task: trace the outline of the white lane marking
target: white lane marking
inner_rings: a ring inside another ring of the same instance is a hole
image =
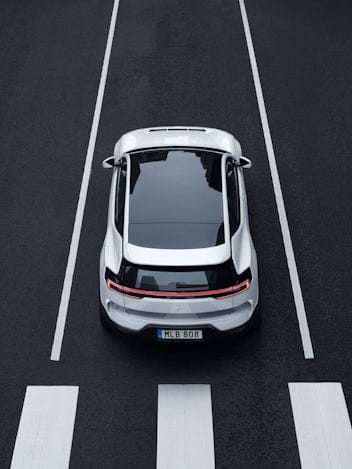
[[[213,427],[210,385],[159,385],[158,392],[157,455],[157,469],[215,469]]]
[[[94,114],[88,146],[77,208],[67,264],[63,286],[52,348],[51,353],[51,360],[55,361],[59,361],[60,357],[68,308],[72,285],[83,219],[92,164],[98,129],[104,94],[115,28],[119,3],[119,0],[115,0],[113,7],[103,63]]]
[[[28,386],[26,392],[11,465],[11,469],[68,469],[69,465],[78,395],[78,386]]]
[[[258,104],[265,141],[265,142],[276,202],[282,234],[292,288],[296,310],[304,353],[305,359],[313,359],[314,355],[302,292],[297,267],[289,227],[276,161],[268,120],[264,100],[251,33],[246,10],[244,0],[239,0],[242,19],[249,55]]]
[[[348,469],[352,467],[352,429],[344,396],[341,383],[289,383],[289,388],[302,469]]]

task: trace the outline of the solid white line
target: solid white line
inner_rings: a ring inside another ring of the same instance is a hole
[[[249,55],[258,104],[264,136],[276,202],[286,255],[298,321],[305,358],[310,359],[314,358],[314,354],[306,314],[296,262],[283,197],[272,141],[261,84],[249,24],[246,10],[244,0],[239,0],[242,19]]]
[[[72,285],[79,243],[85,207],[92,164],[98,129],[104,94],[115,28],[119,3],[119,0],[115,0],[114,2],[102,69],[91,130],[80,191],[71,241],[68,259],[63,286],[52,348],[51,353],[51,360],[55,361],[59,361],[60,357],[68,308]]]
[[[28,386],[26,392],[11,465],[11,469],[68,469],[69,465],[75,419],[78,395],[78,386]]]
[[[289,383],[289,389],[302,469],[348,469],[352,467],[352,429],[344,396],[341,383]]]
[[[159,385],[158,392],[157,455],[157,469],[215,469],[213,427],[210,385]]]

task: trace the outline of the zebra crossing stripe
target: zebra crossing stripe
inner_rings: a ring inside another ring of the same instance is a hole
[[[78,395],[78,386],[28,386],[26,392],[11,464],[11,469],[37,469],[41,468],[60,469],[68,469],[69,465]]]
[[[157,449],[157,469],[215,469],[214,452],[214,445],[212,411],[210,385],[159,385],[158,392]]]
[[[289,390],[297,438],[302,469],[350,469],[352,465],[352,432],[351,425],[341,383],[289,383]]]

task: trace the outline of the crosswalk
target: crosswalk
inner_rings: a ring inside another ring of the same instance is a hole
[[[78,386],[28,386],[26,392],[11,465],[11,469],[38,469],[42,468],[59,469],[68,468],[69,464],[75,419],[78,395]]]
[[[215,463],[211,387],[207,384],[160,384],[158,388],[157,419],[157,446],[156,469],[215,469]],[[292,382],[288,385],[288,399],[291,405],[302,469],[348,469],[352,467],[352,429],[341,383],[322,383]],[[70,455],[75,424],[79,390],[78,386],[27,386],[11,463],[11,469],[36,469],[40,468],[61,469],[68,469],[70,464]]]
[[[319,469],[328,469],[332,468],[347,469],[352,467],[352,438],[351,425],[341,383],[289,383],[289,389],[301,462],[302,468]]]
[[[157,469],[176,469],[180,468],[191,469],[198,467],[205,469],[215,469],[213,427],[210,385],[159,385],[158,394],[157,452]]]

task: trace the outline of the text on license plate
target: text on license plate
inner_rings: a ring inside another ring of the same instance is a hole
[[[190,329],[182,330],[170,329],[172,330],[164,329],[158,329],[157,332],[157,336],[158,340],[178,340],[176,339],[183,340],[201,340],[203,337],[203,331],[199,329],[191,330]]]

